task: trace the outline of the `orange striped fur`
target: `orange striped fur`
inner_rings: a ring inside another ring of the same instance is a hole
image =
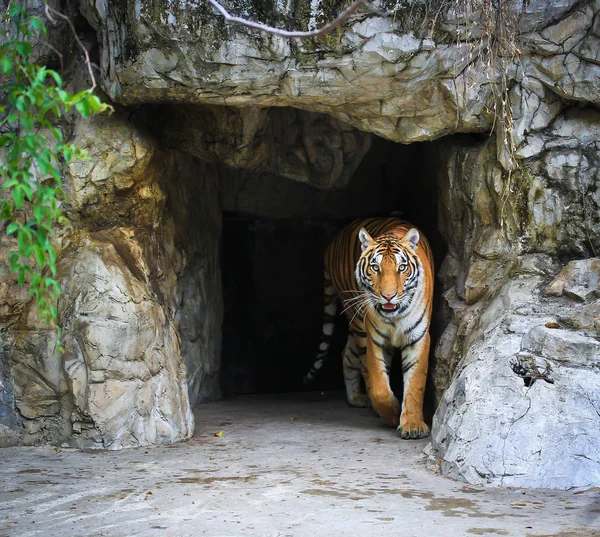
[[[349,333],[343,356],[344,375],[348,402],[354,406],[372,406],[382,418],[398,428],[403,438],[421,438],[429,435],[429,429],[423,420],[423,400],[427,373],[430,342],[429,330],[432,310],[433,282],[433,260],[430,247],[423,235],[409,223],[395,218],[371,218],[355,221],[344,228],[328,248],[325,255],[325,316],[319,354],[305,380],[311,380],[321,367],[328,350],[339,298],[349,322]],[[400,349],[403,367],[404,391],[401,404],[392,392],[388,381],[394,349]],[[366,387],[366,394],[363,388],[362,378]]]

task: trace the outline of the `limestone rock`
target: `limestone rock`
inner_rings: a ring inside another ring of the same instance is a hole
[[[0,448],[17,446],[19,444],[19,440],[18,435],[15,430],[8,427],[0,423]]]
[[[573,328],[591,332],[600,335],[600,301],[597,300],[588,304],[584,304],[571,311],[560,316],[560,321]]]
[[[565,295],[574,300],[583,302],[595,295],[600,295],[600,258],[592,258],[574,261],[571,261],[557,276],[545,290],[548,295],[558,296]]]
[[[150,162],[156,151],[154,140],[131,124],[123,115],[116,113],[111,116],[80,120],[76,126],[74,142],[77,146],[86,151],[88,158],[84,160],[73,160],[68,167],[70,178],[65,188],[68,195],[72,218],[91,220],[97,225],[113,224],[133,219],[147,222],[158,209],[163,201],[162,192],[157,186],[150,168]],[[112,207],[108,212],[99,209],[108,205]]]
[[[60,307],[63,320],[65,355],[64,367],[72,391],[73,407],[70,417],[74,434],[72,442],[80,446],[93,445],[110,449],[159,443],[169,443],[188,438],[193,433],[193,417],[189,406],[185,370],[180,358],[178,339],[173,325],[163,308],[147,293],[147,272],[140,255],[139,246],[127,230],[121,229],[107,233],[101,232],[73,238],[58,267],[63,290]]]
[[[161,128],[155,128],[167,146],[180,151],[184,151],[208,161],[219,162],[231,167],[260,172],[266,172],[327,189],[344,188],[371,145],[371,136],[329,116],[285,108],[262,109],[258,108],[204,107],[176,106],[154,110],[152,122]]]
[[[522,338],[521,349],[553,361],[594,368],[600,368],[600,343],[594,338],[568,330],[551,328],[540,326],[532,329]]]
[[[439,464],[443,474],[472,483],[511,486],[567,488],[597,486],[600,481],[597,416],[600,369],[596,322],[597,259],[588,257],[599,245],[595,232],[600,222],[600,210],[594,194],[600,170],[596,155],[597,112],[581,113],[574,110],[561,113],[549,125],[535,133],[546,153],[532,154],[512,176],[512,187],[486,156],[490,144],[478,147],[445,144],[439,168],[440,219],[453,261],[442,266],[442,281],[451,286],[445,295],[451,321],[439,341],[432,373],[436,385],[445,385],[442,377],[454,374],[435,414],[432,432],[432,460]],[[530,356],[542,371],[549,363],[554,384],[538,380],[528,388],[510,367],[517,354]],[[557,275],[561,267],[556,253],[586,258],[570,263]],[[546,289],[559,289],[552,295]]]
[[[482,131],[494,124],[491,103],[500,74],[476,61],[469,65],[481,36],[469,18],[479,13],[476,8],[465,13],[451,5],[436,15],[437,32],[424,31],[422,26],[429,11],[425,1],[418,0],[408,7],[396,6],[393,20],[362,13],[349,19],[340,35],[309,42],[293,42],[278,36],[268,37],[222,21],[210,8],[184,2],[164,14],[164,7],[154,2],[144,3],[138,10],[128,9],[125,2],[113,2],[105,6],[86,0],[82,10],[99,33],[102,43],[102,83],[111,97],[123,103],[188,102],[248,107],[290,106],[328,114],[362,130],[402,142],[434,139],[448,132]],[[596,37],[592,32],[599,9],[597,1],[579,7],[571,0],[557,3],[531,2],[519,9],[515,40],[524,52],[518,64],[521,71],[514,96],[520,103],[515,111],[517,146],[526,132],[545,127],[558,112],[559,103],[552,95],[596,103],[599,95]],[[335,10],[304,0],[291,6],[276,5],[266,10],[251,0],[228,6],[239,15],[299,28],[335,17]],[[461,36],[460,44],[446,44],[445,35]]]
[[[520,291],[501,290],[501,295],[513,297],[508,301],[504,299],[501,307],[492,303],[484,313],[476,331],[486,337],[474,337],[434,417],[431,458],[447,476],[477,484],[549,488],[585,488],[600,484],[600,430],[598,426],[600,371],[600,345],[597,340],[568,330],[546,328],[544,324],[551,314],[562,308],[559,298],[547,303],[541,300],[542,286],[527,284],[527,276],[520,276],[507,285]],[[531,352],[539,356],[540,368],[550,362],[553,385],[540,380],[527,387],[510,367],[515,354],[520,352]],[[516,323],[521,325],[517,331],[513,328]]]

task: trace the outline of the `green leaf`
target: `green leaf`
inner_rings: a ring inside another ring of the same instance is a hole
[[[5,121],[5,123],[10,124],[16,121],[18,117],[15,113],[9,113],[6,118]]]
[[[12,222],[7,226],[6,233],[8,235],[10,235],[19,229],[21,226],[22,225],[17,222]]]
[[[54,137],[60,142],[64,141],[63,140],[62,130],[61,132],[61,130],[55,127],[51,127],[51,129],[50,129]]]
[[[41,31],[45,36],[47,30],[45,24],[38,18],[40,17],[32,17],[30,23],[32,28],[37,31]]]
[[[50,269],[52,276],[56,276],[56,256],[54,248],[52,244],[48,244],[47,252],[48,260],[48,265]],[[55,285],[58,287],[58,291],[60,292],[60,288],[59,288],[57,283],[55,281]]]
[[[27,227],[21,226],[18,231],[17,238],[18,248],[19,254],[27,258],[30,252],[31,242],[31,238],[28,231],[30,231]]]
[[[21,183],[20,187],[26,195],[27,199],[32,200],[34,192],[33,189],[30,184],[24,182],[22,183]],[[13,192],[13,198],[14,196],[14,190]]]
[[[12,178],[7,181],[2,185],[2,189],[5,190],[6,190],[21,183],[15,178]]]
[[[75,104],[76,109],[80,114],[84,118],[89,116],[92,112],[92,109],[87,99],[86,100],[82,100],[76,103]]]
[[[39,267],[42,268],[46,265],[46,256],[42,247],[38,244],[34,244],[34,251],[35,257]]]
[[[22,56],[27,57],[31,55],[32,53],[32,48],[30,44],[24,41],[17,41],[19,42],[15,42],[15,48],[18,53]]]
[[[24,95],[19,95],[16,100],[15,103],[15,107],[21,112],[25,112],[27,108],[25,103],[25,99]]]
[[[56,293],[60,294],[60,287],[57,281],[52,278],[45,278],[44,283],[47,289],[48,288],[52,288],[54,289]]]
[[[11,2],[10,5],[9,11],[8,13],[10,18],[13,18],[19,16],[19,15],[24,16],[25,12],[25,10],[24,6],[17,2],[18,3]]]
[[[23,204],[24,200],[24,191],[21,184],[19,184],[12,190],[12,194],[15,206],[16,209],[19,210]]]
[[[4,147],[9,144],[13,143],[16,137],[16,133],[10,132],[6,133],[1,136],[0,137],[0,147]]]
[[[17,252],[11,252],[9,260],[9,264],[11,272],[13,272],[13,273],[17,271],[19,266],[20,266],[19,261],[19,256]]]
[[[40,66],[42,67],[39,67],[36,74],[35,79],[36,82],[42,83],[45,81],[47,74],[47,70],[45,66]]]
[[[100,99],[96,96],[92,94],[90,94],[88,100],[91,109],[94,114],[96,114],[100,112],[102,108],[103,104]]]
[[[62,101],[63,103],[67,103],[70,99],[70,95],[65,91],[61,89],[59,89],[58,88],[57,93],[59,97]]]
[[[13,68],[13,63],[11,59],[7,56],[6,55],[1,57],[0,58],[0,69],[2,73],[6,75],[11,73]]]
[[[72,150],[70,146],[71,145],[65,145],[62,150],[62,153],[66,163],[68,164],[71,162],[72,158]]]
[[[62,79],[58,73],[56,71],[52,70],[49,70],[47,71],[48,75],[49,75],[53,77],[56,83],[59,88],[62,87]]]

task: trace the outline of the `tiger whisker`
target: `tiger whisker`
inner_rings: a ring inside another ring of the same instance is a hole
[[[352,304],[361,300],[368,296],[369,295],[364,294],[357,297],[353,297],[348,299],[344,299],[343,302],[345,304]]]
[[[369,303],[372,299],[368,294],[363,301],[357,309],[354,315],[348,324],[352,324],[352,323],[356,317]]]
[[[361,295],[360,300],[356,300],[348,305],[341,313],[343,313],[350,309],[354,307],[357,307],[359,311],[362,308],[361,303],[368,299],[368,297],[362,297]]]
[[[352,297],[345,299],[342,300],[342,302],[347,303],[351,303],[362,299],[368,296],[369,294],[365,292],[362,293],[362,294],[358,296]]]
[[[371,299],[371,303],[370,307],[365,313],[364,317],[366,318],[366,317],[371,310],[376,306],[377,302],[378,301],[372,300]]]
[[[350,304],[349,306],[344,309],[344,312],[354,307],[356,310],[355,314],[352,318],[352,321],[356,315],[356,312],[360,311],[360,310],[363,306],[363,304],[366,299],[366,297],[361,297],[361,300],[357,303]]]

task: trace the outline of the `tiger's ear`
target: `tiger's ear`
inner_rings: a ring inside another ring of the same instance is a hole
[[[365,229],[366,228],[361,228],[358,235],[361,244],[361,248],[362,252],[363,252],[368,248],[372,241],[373,240],[369,234]]]
[[[404,238],[407,243],[408,241],[408,243],[413,250],[416,251],[420,237],[419,231],[415,228],[411,228],[406,234]]]

